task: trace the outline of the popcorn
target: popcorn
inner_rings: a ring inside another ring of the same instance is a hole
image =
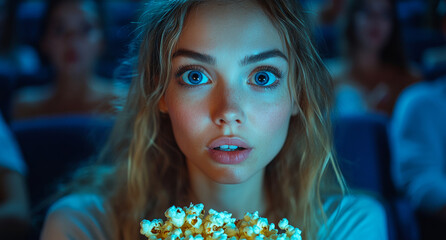
[[[288,220],[285,218],[281,220],[280,219],[278,226],[280,229],[285,230],[286,230],[286,229],[289,224]]]
[[[169,221],[171,221],[173,225],[179,228],[183,225],[185,220],[186,214],[183,210],[183,209],[178,207],[172,206],[165,212],[165,215]]]
[[[153,236],[158,236],[161,232],[161,228],[163,224],[163,221],[160,219],[156,219],[152,221],[144,220],[140,223],[141,227],[141,234],[142,234],[148,237]]]
[[[167,219],[164,223],[162,219],[155,219],[151,221],[145,219],[141,221],[141,234],[147,237],[148,240],[158,240],[162,239],[171,240],[262,240],[301,240],[301,230],[290,225],[286,218],[282,219],[278,225],[279,229],[276,229],[274,223],[268,223],[268,220],[259,216],[258,212],[250,213],[246,213],[243,219],[236,220],[232,218],[232,214],[225,211],[221,212],[210,209],[208,215],[205,217],[204,204],[198,204],[195,205],[191,203],[189,207],[180,208],[173,206],[166,210],[165,215]]]

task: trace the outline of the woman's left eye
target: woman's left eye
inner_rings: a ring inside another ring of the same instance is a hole
[[[271,87],[277,84],[278,82],[278,76],[270,71],[262,70],[263,71],[258,71],[258,72],[254,74],[252,81],[251,79],[251,84],[262,87]]]
[[[194,86],[204,84],[208,82],[209,82],[209,78],[203,73],[199,70],[187,70],[181,75],[181,79],[183,83],[183,84],[190,85]]]

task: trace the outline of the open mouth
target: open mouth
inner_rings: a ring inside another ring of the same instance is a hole
[[[241,138],[237,137],[231,137],[223,136],[216,139],[209,143],[207,147],[210,158],[216,162],[220,164],[238,164],[244,161],[249,157],[250,153],[253,149],[253,147]]]
[[[213,148],[214,150],[225,151],[239,151],[247,149],[239,146],[233,145],[222,145],[214,148]]]

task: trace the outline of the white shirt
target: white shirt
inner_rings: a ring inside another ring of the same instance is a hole
[[[45,222],[41,236],[41,240],[71,240],[78,239],[113,240],[118,239],[118,226],[110,207],[101,197],[93,194],[72,194],[61,199],[54,205],[50,209]],[[387,230],[385,210],[378,202],[368,197],[362,196],[347,196],[342,199],[341,204],[337,204],[342,197],[333,197],[324,203],[324,211],[334,212],[328,218],[328,225],[332,225],[332,231],[328,232],[326,227],[321,228],[318,234],[320,239],[341,240],[357,240],[376,239],[383,240],[387,239]]]
[[[446,77],[433,82],[427,82],[419,83],[410,87],[404,91],[398,100],[395,108],[391,126],[390,138],[393,151],[393,175],[396,186],[401,190],[405,192],[415,207],[428,211],[436,211],[446,205]]]

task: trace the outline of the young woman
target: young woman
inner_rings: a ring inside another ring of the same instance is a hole
[[[139,239],[139,223],[142,219],[164,218],[163,212],[173,204],[180,206],[201,202],[207,209],[226,210],[241,218],[247,212],[255,211],[277,223],[283,217],[290,219],[289,223],[302,229],[304,239],[358,239],[363,236],[375,239],[386,239],[385,215],[380,205],[368,198],[343,196],[345,187],[333,156],[329,116],[332,93],[331,81],[311,43],[302,11],[296,1],[152,1],[141,18],[137,43],[136,73],[125,106],[119,115],[111,137],[98,166],[82,170],[75,181],[65,189],[64,193],[71,193],[58,201],[50,210],[42,234],[42,239]]]
[[[102,113],[109,114],[113,113],[112,101],[117,97],[118,91],[109,80],[103,79],[96,75],[95,68],[104,46],[104,27],[102,19],[101,8],[98,0],[66,0],[60,1],[50,0],[44,15],[40,48],[42,54],[54,72],[50,85],[28,87],[18,91],[13,108],[13,118],[20,119],[42,116],[66,114],[98,114]]]
[[[336,92],[336,110],[341,114],[346,114],[362,112],[380,112],[391,116],[397,97],[404,88],[418,80],[418,78],[409,67],[404,54],[397,16],[395,0],[351,0],[347,2],[344,24],[344,60],[340,70],[336,70],[340,75],[335,76]]]

